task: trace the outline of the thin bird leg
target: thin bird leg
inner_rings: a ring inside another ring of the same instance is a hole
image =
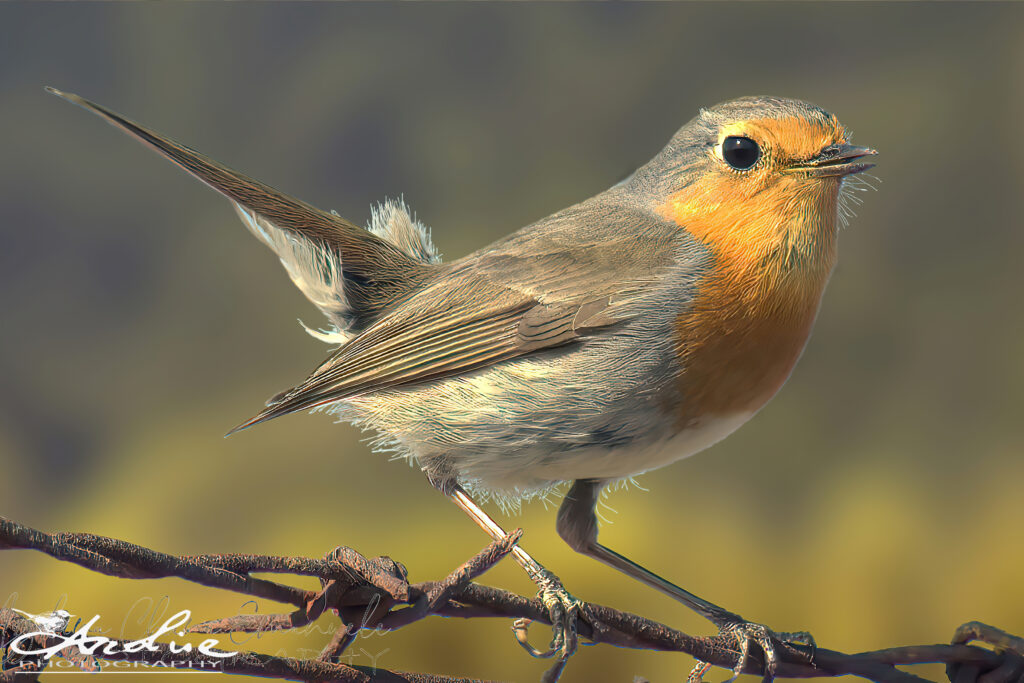
[[[501,526],[494,521],[487,513],[483,511],[461,487],[456,486],[449,496],[457,506],[469,515],[471,519],[495,540],[501,540],[506,537],[506,533]],[[534,580],[546,570],[524,550],[516,544],[511,552],[516,560]]]
[[[686,605],[719,627],[730,621],[743,621],[740,616],[695,595],[609,548],[596,542],[587,546],[584,553],[630,576]]]
[[[517,544],[510,553],[540,589],[540,597],[549,613],[553,631],[552,648],[545,652],[538,651],[527,642],[525,634],[528,621],[517,620],[515,627],[520,644],[535,657],[552,657],[557,655],[559,662],[546,676],[545,680],[556,680],[565,662],[578,646],[577,621],[583,611],[583,604],[565,590],[557,576],[546,569]],[[461,486],[449,482],[439,488],[493,539],[498,540],[505,538],[506,534],[502,527],[477,505]]]
[[[773,677],[777,662],[776,648],[773,639],[785,644],[798,643],[814,647],[813,637],[807,632],[776,633],[762,625],[746,621],[740,616],[693,594],[620,554],[597,542],[597,521],[594,508],[605,482],[598,480],[576,480],[559,509],[557,527],[560,536],[575,550],[591,557],[659,591],[684,604],[716,625],[723,634],[728,633],[736,638],[741,655],[734,670],[734,678],[740,674],[747,665],[750,642],[755,641],[765,653],[765,681]]]

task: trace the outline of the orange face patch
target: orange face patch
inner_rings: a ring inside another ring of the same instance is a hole
[[[813,179],[797,176],[777,176],[769,179],[740,177],[727,173],[710,173],[669,198],[657,208],[659,214],[684,229],[710,248],[722,266],[729,269],[745,269],[773,265],[773,258],[777,261],[775,271],[793,266],[792,259],[822,260],[821,265],[831,270],[832,263],[827,260],[834,247],[838,196],[838,181],[834,179]]]
[[[848,133],[834,116],[821,120],[809,120],[802,117],[792,116],[783,118],[767,118],[738,122],[723,126],[720,132],[720,138],[736,135],[750,137],[760,144],[762,149],[776,165],[797,161],[805,161],[814,157],[826,146],[834,144],[845,144],[848,140]]]
[[[657,211],[705,244],[716,258],[713,266],[699,285],[697,297],[676,320],[676,347],[681,369],[678,382],[683,404],[676,409],[680,420],[687,424],[706,416],[721,416],[757,410],[780,388],[797,361],[811,329],[823,291],[834,264],[839,180],[832,178],[815,178],[783,172],[784,165],[816,156],[822,148],[845,140],[845,132],[835,119],[816,122],[794,117],[749,121],[723,126],[720,136],[748,135],[762,146],[767,162],[743,173],[715,168],[669,197]]]

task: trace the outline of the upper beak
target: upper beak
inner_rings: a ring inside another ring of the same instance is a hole
[[[817,177],[834,176],[843,176],[860,172],[872,168],[876,164],[857,160],[864,157],[876,155],[877,151],[871,148],[844,144],[825,147],[818,156],[800,165],[792,168]]]

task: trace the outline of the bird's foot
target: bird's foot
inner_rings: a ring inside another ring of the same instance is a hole
[[[774,678],[778,662],[778,654],[780,650],[787,650],[798,654],[813,664],[815,641],[809,632],[775,632],[763,625],[746,621],[736,616],[725,621],[719,625],[721,635],[730,635],[735,638],[740,651],[740,655],[733,670],[733,675],[726,683],[733,681],[743,672],[749,661],[751,644],[756,643],[764,654],[763,683],[770,683]],[[795,645],[804,646],[800,648],[792,647]]]
[[[603,624],[590,613],[585,603],[577,599],[565,589],[558,578],[544,569],[533,578],[540,589],[538,595],[547,610],[552,627],[552,639],[548,649],[544,651],[538,650],[528,641],[528,627],[532,622],[528,619],[518,619],[513,622],[513,630],[519,643],[534,657],[543,658],[556,658],[557,662],[544,676],[545,683],[557,681],[565,664],[578,647],[578,624],[581,619],[585,620],[596,630],[603,629]]]

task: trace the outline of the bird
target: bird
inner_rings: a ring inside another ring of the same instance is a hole
[[[810,634],[773,631],[699,597],[599,543],[595,505],[606,486],[693,455],[721,440],[750,419],[782,387],[804,349],[836,260],[838,233],[853,176],[873,167],[874,149],[854,145],[835,115],[802,100],[765,96],[743,97],[699,110],[649,162],[615,185],[455,261],[442,262],[429,231],[402,201],[388,200],[375,207],[366,228],[287,195],[82,97],[47,88],[130,134],[230,200],[246,228],[279,257],[291,280],[327,318],[328,329],[307,331],[337,348],[300,383],[270,399],[262,410],[230,433],[298,411],[321,410],[376,434],[375,447],[394,451],[420,467],[429,482],[469,515],[493,540],[505,539],[505,531],[480,505],[489,499],[510,506],[568,485],[557,514],[556,530],[569,546],[683,603],[735,638],[740,652],[733,679],[746,668],[753,643],[762,649],[764,680],[773,678],[781,645],[814,647]],[[518,544],[511,553],[536,584],[553,626],[550,647],[544,652],[520,640],[532,654],[556,660],[545,680],[556,680],[577,646],[579,621],[600,622],[549,570]]]
[[[26,612],[16,608],[12,608],[14,612],[33,622],[47,633],[56,634],[64,631],[73,615],[65,610],[61,609],[41,614],[34,614]]]

